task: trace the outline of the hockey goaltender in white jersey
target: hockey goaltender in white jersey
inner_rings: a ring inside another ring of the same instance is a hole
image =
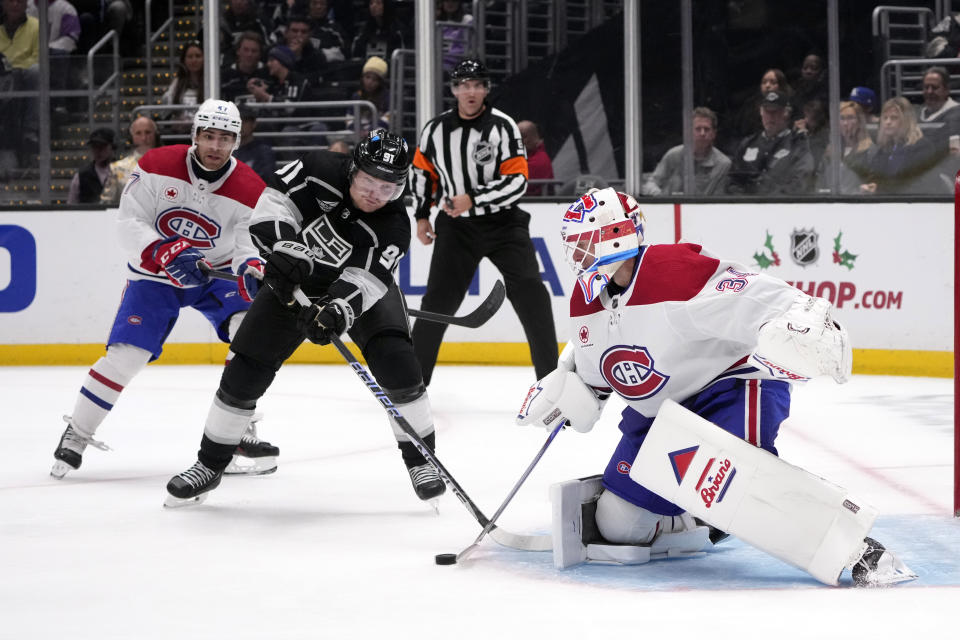
[[[556,370],[530,388],[517,421],[553,429],[562,419],[573,429],[587,432],[598,419],[606,399],[615,392],[627,405],[619,425],[623,435],[602,476],[567,482],[554,487],[554,560],[561,569],[589,559],[639,564],[653,558],[695,554],[731,533],[829,584],[837,584],[841,572],[849,567],[857,584],[891,583],[915,577],[893,554],[867,535],[877,512],[860,502],[849,500],[843,490],[778,459],[775,441],[780,424],[789,415],[790,384],[827,374],[839,383],[847,382],[852,370],[852,352],[846,330],[833,318],[830,302],[806,295],[781,280],[714,257],[695,244],[643,245],[643,216],[634,198],[610,188],[586,193],[564,212],[562,232],[566,256],[579,277],[570,300],[570,340]],[[767,511],[750,505],[774,503]]]

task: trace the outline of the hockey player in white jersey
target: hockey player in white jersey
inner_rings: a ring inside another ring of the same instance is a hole
[[[222,341],[229,343],[258,289],[264,265],[248,233],[250,214],[265,184],[247,165],[231,157],[239,144],[241,121],[237,107],[231,102],[210,99],[199,106],[193,122],[193,145],[172,145],[151,150],[140,159],[124,190],[119,204],[118,227],[121,245],[128,257],[127,280],[107,343],[106,354],[91,367],[80,389],[72,415],[64,416],[67,426],[54,453],[55,463],[50,473],[58,479],[81,466],[84,450],[89,445],[106,451],[107,447],[93,436],[115,404],[124,388],[149,362],[158,358],[182,308],[193,307],[210,321]],[[253,424],[235,452],[234,472],[266,473],[276,469],[277,448],[257,439]],[[216,268],[232,268],[240,277],[236,285],[207,277],[196,265],[201,260]]]
[[[634,563],[661,554],[665,556],[693,554],[724,536],[724,532],[698,525],[685,510],[635,481],[630,470],[663,404],[669,400],[775,457],[778,427],[790,412],[790,383],[825,375],[846,383],[852,371],[852,353],[846,330],[833,318],[829,301],[808,296],[783,281],[716,257],[694,244],[643,245],[643,217],[635,198],[610,188],[585,193],[565,211],[561,232],[566,256],[578,276],[570,302],[570,341],[561,355],[557,369],[530,388],[517,422],[551,428],[565,418],[569,427],[585,433],[595,424],[609,395],[614,392],[627,403],[619,426],[623,435],[602,476],[554,487],[554,551],[559,568],[590,559]],[[877,542],[859,535],[851,564],[855,582],[898,581],[911,573]],[[877,566],[903,568],[878,579]],[[778,556],[775,543],[759,547]],[[840,570],[823,580],[834,585]],[[723,472],[710,477],[721,483]]]

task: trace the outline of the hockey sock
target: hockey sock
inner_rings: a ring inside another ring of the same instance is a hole
[[[398,443],[405,466],[409,468],[426,464],[426,460],[413,443],[409,441],[402,441]],[[435,431],[423,437],[423,441],[427,444],[431,451],[435,451]]]
[[[73,412],[71,423],[75,429],[87,436],[92,436],[115,404],[124,388],[146,366],[151,353],[141,348],[125,344],[109,345],[106,355],[98,360],[90,369],[80,389]]]
[[[219,390],[211,405],[204,428],[198,459],[211,469],[222,470],[230,461],[236,448],[254,413],[255,403],[250,403],[252,408],[240,408],[231,404],[240,404],[237,400]]]

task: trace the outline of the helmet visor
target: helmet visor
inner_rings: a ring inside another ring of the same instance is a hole
[[[357,171],[353,179],[353,186],[359,190],[361,194],[372,199],[388,202],[395,200],[403,194],[405,187],[405,182],[395,183],[374,177],[370,175],[361,169]]]

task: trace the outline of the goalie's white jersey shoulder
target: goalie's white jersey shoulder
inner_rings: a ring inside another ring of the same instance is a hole
[[[644,416],[653,416],[666,398],[681,401],[714,381],[727,377],[765,378],[774,376],[749,362],[761,325],[782,314],[792,305],[798,291],[781,280],[750,271],[740,265],[712,257],[695,244],[649,245],[642,247],[631,283],[613,296],[609,285],[597,293],[588,276],[579,282],[570,300],[570,330],[576,356],[576,370],[587,383],[597,388],[609,388]]]

